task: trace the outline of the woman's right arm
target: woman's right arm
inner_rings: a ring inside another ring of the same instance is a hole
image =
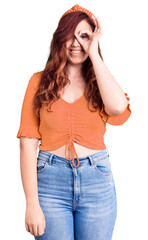
[[[38,197],[37,174],[37,152],[38,142],[41,138],[39,130],[40,118],[36,115],[33,102],[36,92],[39,86],[38,85],[40,81],[40,73],[34,73],[29,80],[24,97],[22,106],[20,126],[17,134],[17,138],[20,138],[20,161],[21,173],[22,181],[26,199],[26,211],[25,222],[26,230],[32,234],[38,236],[44,234],[45,222],[45,218],[42,210],[40,206]]]
[[[39,140],[34,138],[20,137],[20,161],[21,175],[23,187],[26,199],[26,211],[25,222],[26,230],[32,234],[33,235],[39,236],[43,234],[44,233],[45,225],[45,218],[39,203],[38,195],[37,176],[37,150],[38,142]]]

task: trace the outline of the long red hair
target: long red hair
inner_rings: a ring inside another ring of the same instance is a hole
[[[74,36],[75,29],[80,22],[85,19],[90,25],[94,32],[95,26],[93,22],[88,15],[80,11],[75,12],[71,12],[62,17],[59,22],[58,26],[53,35],[50,47],[50,54],[47,61],[44,69],[41,74],[41,78],[39,83],[39,87],[35,95],[34,100],[34,108],[37,115],[39,118],[39,111],[43,104],[46,104],[46,111],[50,110],[52,103],[60,98],[60,91],[69,83],[70,85],[70,81],[68,78],[66,71],[67,58],[66,51],[66,47],[65,43]],[[88,101],[88,106],[91,111],[95,111],[102,106],[102,101],[97,83],[96,78],[92,64],[92,63],[89,57],[83,62],[82,71],[83,75],[86,81],[86,86],[84,95]],[[99,44],[98,45],[98,53],[103,61]],[[90,109],[89,104],[93,105],[93,109]]]

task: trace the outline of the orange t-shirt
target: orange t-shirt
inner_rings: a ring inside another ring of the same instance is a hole
[[[33,99],[38,87],[39,82],[40,80],[41,72],[35,72],[31,77],[28,83],[24,98],[22,107],[21,116],[20,126],[17,134],[17,138],[20,138],[21,136],[29,138],[36,138],[41,140],[39,147],[40,150],[48,151],[56,149],[66,144],[65,153],[65,157],[69,160],[72,159],[74,166],[77,167],[79,166],[79,160],[73,143],[74,141],[81,145],[95,150],[99,149],[100,150],[106,149],[104,142],[104,136],[106,129],[106,123],[113,125],[120,125],[127,121],[131,113],[130,106],[129,103],[127,107],[123,113],[117,116],[110,116],[106,113],[104,109],[104,104],[101,109],[99,109],[95,112],[91,112],[88,107],[88,102],[83,94],[79,99],[72,103],[68,103],[68,102],[61,98],[52,104],[51,108],[52,112],[47,112],[44,108],[40,108],[40,118],[35,114],[33,106]],[[75,154],[78,162],[76,166],[74,160],[74,155]],[[68,158],[66,155],[68,144],[69,146],[69,151]],[[129,100],[126,92],[125,94],[127,99]]]

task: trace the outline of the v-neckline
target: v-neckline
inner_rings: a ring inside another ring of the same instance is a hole
[[[68,102],[61,97],[58,99],[61,100],[67,104],[70,105],[72,105],[78,102],[84,97],[84,92],[78,99],[73,102],[72,103]]]

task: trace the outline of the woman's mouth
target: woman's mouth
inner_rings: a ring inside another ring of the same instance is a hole
[[[79,54],[85,51],[81,50],[75,50],[69,49],[71,53],[75,54]]]

